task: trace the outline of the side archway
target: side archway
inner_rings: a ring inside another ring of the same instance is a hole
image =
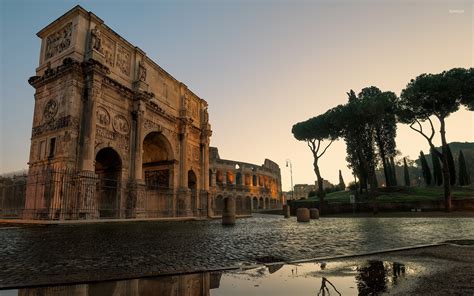
[[[98,181],[96,193],[98,211],[100,218],[111,218],[118,217],[120,206],[121,183],[122,163],[120,156],[112,147],[107,147],[98,151],[95,160],[95,172],[98,177]]]

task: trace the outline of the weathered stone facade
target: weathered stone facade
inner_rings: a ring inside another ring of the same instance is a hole
[[[214,211],[213,215],[219,215],[222,213],[223,201],[226,198],[234,198],[236,202],[236,206],[237,214],[248,214],[252,211],[260,209],[271,209],[280,208],[284,202],[281,192],[281,175],[279,165],[269,159],[265,159],[263,166],[231,160],[221,159],[217,148],[210,146],[210,169],[209,176],[210,190],[212,197],[212,207]]]
[[[145,52],[123,39],[94,14],[77,6],[36,34],[42,39],[39,66],[28,82],[36,89],[29,169],[28,184],[24,218],[65,219],[125,218],[175,216],[207,216],[210,211],[209,178],[209,144],[211,133],[206,102],[148,58]]]

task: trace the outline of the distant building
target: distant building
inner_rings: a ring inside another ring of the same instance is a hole
[[[318,187],[317,186],[317,182],[316,180],[315,184],[295,184],[294,187],[294,199],[307,199],[310,192],[316,192]],[[335,186],[328,181],[327,180],[323,180],[323,189],[330,188],[334,187]]]
[[[265,159],[263,166],[232,160],[220,159],[217,147],[210,147],[209,151],[210,157],[209,163],[210,167],[209,177],[210,191],[212,198],[212,207],[214,215],[220,215],[222,211],[224,199],[230,197],[235,198],[237,214],[246,214],[259,209],[271,209],[280,208],[283,203],[281,191],[281,177],[279,165],[269,159]]]

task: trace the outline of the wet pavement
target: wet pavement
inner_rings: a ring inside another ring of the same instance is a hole
[[[278,216],[262,216],[238,220],[234,227],[223,227],[219,221],[154,222],[74,225],[56,225],[44,227],[28,227],[0,228],[0,288],[84,282],[101,280],[126,279],[160,275],[206,271],[234,266],[245,263],[276,261],[288,261],[329,256],[347,255],[401,247],[474,237],[474,218],[439,219],[435,218],[324,218],[306,223],[297,223],[295,218],[285,219]]]
[[[372,260],[360,260],[356,261],[314,262],[298,264],[284,264],[261,266],[253,269],[222,272],[208,272],[202,273],[104,282],[57,286],[37,287],[3,291],[3,295],[62,295],[66,294],[72,296],[93,295],[173,295],[177,296],[186,295],[269,295],[273,296],[284,295],[378,295],[385,292],[389,292],[402,285],[413,280],[414,276],[423,272],[425,268],[415,263],[406,264],[395,262]]]

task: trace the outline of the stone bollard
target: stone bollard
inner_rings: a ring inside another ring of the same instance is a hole
[[[298,208],[297,211],[297,221],[300,222],[309,222],[310,220],[310,214],[308,208]]]
[[[284,204],[283,209],[284,218],[290,218],[290,207],[289,205],[285,205]]]
[[[316,208],[311,208],[309,211],[310,215],[310,219],[319,219],[319,210]]]
[[[235,225],[236,215],[236,206],[235,199],[231,198],[225,198],[224,201],[224,207],[222,215],[222,225]]]

